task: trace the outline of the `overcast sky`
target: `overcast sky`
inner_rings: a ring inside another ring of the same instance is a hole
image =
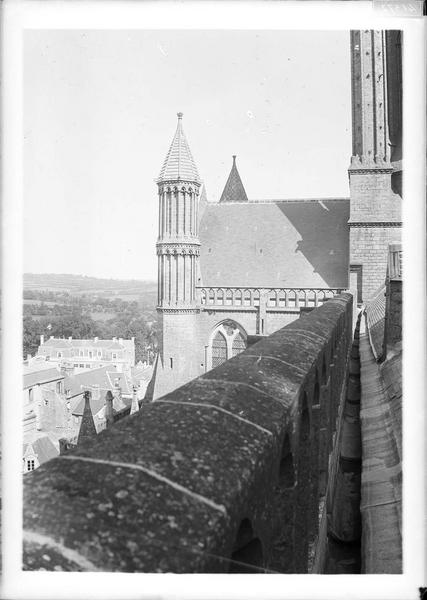
[[[267,199],[341,197],[349,195],[347,173],[351,150],[350,68],[349,32],[241,31],[108,31],[26,30],[24,48],[24,190],[25,194],[24,271],[36,273],[72,273],[102,277],[156,279],[157,191],[155,183],[176,128],[176,113],[182,110],[184,129],[210,201],[217,201],[227,180],[234,153],[249,199]]]

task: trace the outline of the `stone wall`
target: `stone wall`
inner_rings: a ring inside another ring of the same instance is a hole
[[[241,354],[147,406],[66,455],[58,457],[26,477],[24,508],[24,569],[144,572],[208,573],[225,572],[273,572],[296,573],[312,571],[317,548],[324,546],[324,530],[319,533],[319,516],[337,466],[328,459],[337,437],[337,415],[341,414],[352,334],[352,295],[342,294],[249,348]]]
[[[352,226],[350,228],[351,265],[362,265],[362,296],[364,300],[370,299],[373,295],[384,282],[386,275],[388,251],[389,244],[400,241],[401,231],[400,225],[384,227],[378,224],[365,224],[367,225]]]

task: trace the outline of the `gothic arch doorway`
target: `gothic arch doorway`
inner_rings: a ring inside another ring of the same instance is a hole
[[[215,326],[210,336],[207,348],[207,371],[218,366],[227,360],[235,356],[247,348],[247,334],[241,326],[233,320],[228,319]]]

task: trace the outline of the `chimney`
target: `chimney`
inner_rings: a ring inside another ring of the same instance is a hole
[[[99,384],[93,384],[92,388],[92,394],[95,400],[100,398],[100,388]]]
[[[43,345],[44,343],[44,335],[42,335],[44,334],[40,335],[40,345]]]
[[[130,412],[131,415],[139,411],[139,405],[137,395],[137,390],[136,386],[133,386],[132,401]]]
[[[123,338],[119,338],[119,340],[118,340],[120,344],[123,344]]]
[[[117,338],[115,337],[113,337],[112,340],[113,342],[117,342]]]
[[[107,429],[111,427],[114,423],[113,404],[113,396],[112,391],[108,390],[105,397],[105,404],[106,406],[105,411],[106,427]]]
[[[131,337],[131,341],[134,342],[135,341],[135,337]]]
[[[54,336],[52,335],[51,334],[50,339],[54,339]]]
[[[68,341],[72,341],[72,336],[69,336],[68,339]]]
[[[94,342],[97,343],[98,341],[98,337],[94,337]]]
[[[70,362],[66,361],[63,361],[60,365],[60,370],[61,374],[65,377],[69,377],[73,375],[74,371],[74,364]]]

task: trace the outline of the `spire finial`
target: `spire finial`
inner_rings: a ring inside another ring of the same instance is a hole
[[[232,155],[233,159],[233,165],[237,164],[236,163],[236,155]]]
[[[183,116],[183,113],[182,112],[178,112],[177,115],[179,120],[181,120]]]

